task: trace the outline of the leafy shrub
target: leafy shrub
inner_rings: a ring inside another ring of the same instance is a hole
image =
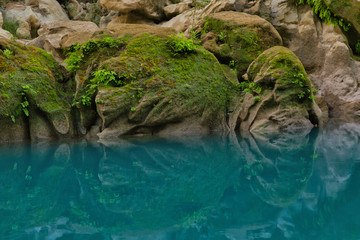
[[[241,91],[247,92],[253,94],[253,93],[260,94],[262,90],[262,89],[259,85],[254,82],[249,82],[245,81],[240,83],[239,82],[238,86]]]
[[[77,103],[81,102],[82,105],[86,106],[90,106],[92,97],[96,92],[99,86],[115,86],[119,87],[125,85],[125,81],[124,83],[117,75],[114,71],[109,71],[104,69],[96,71],[92,75],[95,77],[91,79],[89,84],[87,86],[85,94],[80,97],[80,101],[74,101],[73,105],[77,104]]]
[[[185,54],[193,52],[196,50],[197,46],[193,39],[189,39],[182,33],[176,35],[172,35],[168,36],[171,38],[167,41],[168,46],[170,47],[173,54],[175,56],[179,54]]]
[[[321,0],[298,0],[297,5],[307,4],[311,7],[313,12],[317,15],[318,15],[320,19],[326,23],[331,23],[336,26],[340,26],[344,31],[348,31],[351,24],[346,24],[343,19],[338,17],[336,14],[332,13],[325,3]]]

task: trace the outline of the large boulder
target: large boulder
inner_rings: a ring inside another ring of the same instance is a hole
[[[0,38],[4,38],[10,40],[13,36],[11,33],[5,30],[0,28]]]
[[[226,65],[230,65],[237,70],[239,79],[246,71],[251,62],[261,53],[265,50],[273,46],[282,45],[282,39],[280,35],[272,25],[267,21],[259,16],[231,11],[227,11],[223,12],[220,12],[209,15],[207,21],[203,24],[201,32],[202,45],[208,50],[214,53],[218,60]]]
[[[165,36],[169,35],[174,34],[176,33],[174,29],[172,28],[163,27],[159,27],[143,24],[125,24],[115,20],[111,22],[107,26],[106,30],[110,31],[112,35],[117,36],[123,36],[127,34],[136,35],[140,35],[146,33]]]
[[[0,122],[2,127],[0,131],[0,142],[9,141],[17,141],[30,139],[34,140],[64,137],[68,137],[73,134],[72,121],[70,110],[71,92],[68,96],[63,90],[67,88],[68,83],[59,83],[64,80],[61,69],[57,64],[51,55],[40,49],[1,39],[0,44]]]
[[[331,116],[345,118],[347,122],[359,119],[360,101],[360,90],[358,86],[360,72],[360,62],[355,60],[352,55],[352,51],[346,38],[339,27],[323,23],[313,13],[310,7],[306,5],[297,6],[288,1],[282,0],[274,0],[272,3],[272,23],[283,37],[284,45],[291,49],[299,58],[303,64],[313,84],[318,90],[318,95],[322,96],[329,107]]]
[[[24,3],[16,2],[18,3],[10,3],[6,5],[5,12],[5,17],[7,21],[19,26],[16,31],[16,35],[20,38],[28,39],[33,38],[37,36],[36,32],[40,25],[47,22],[60,21],[64,21],[69,20],[66,14],[59,4],[56,0],[29,0]]]
[[[231,96],[236,89],[233,83],[225,77],[221,66],[213,55],[201,47],[186,52],[178,51],[171,47],[172,39],[166,36],[145,34],[137,37],[126,36],[113,40],[106,38],[102,40],[94,40],[74,48],[73,56],[66,62],[73,63],[77,56],[83,54],[84,58],[77,64],[68,65],[68,68],[76,72],[77,89],[76,94],[76,101],[80,111],[81,123],[84,129],[90,129],[96,120],[97,115],[102,119],[101,132],[97,135],[101,138],[116,138],[123,135],[146,134],[203,134],[215,131],[227,132],[226,119],[226,107]],[[81,49],[88,49],[88,46],[94,46],[90,52]],[[181,37],[181,41],[191,41]],[[107,46],[99,48],[95,46]]]
[[[120,13],[125,13],[135,12],[138,14],[143,15],[147,18],[157,20],[161,20],[164,16],[163,12],[163,8],[166,4],[166,0],[135,0],[131,1],[123,0],[100,0],[100,4],[105,8],[109,10],[114,10],[119,12]]]
[[[31,45],[39,47],[53,54],[55,58],[58,62],[62,62],[63,60],[62,52],[61,47],[61,42],[62,38],[70,34],[78,33],[82,37],[79,37],[78,41],[85,41],[90,40],[85,37],[90,37],[94,33],[99,30],[98,26],[94,22],[78,21],[57,21],[55,22],[49,22],[42,25],[38,32],[39,36],[35,39],[29,42],[28,45]]]
[[[315,103],[311,83],[300,61],[295,54],[285,47],[278,46],[269,49],[262,53],[249,67],[246,74],[249,82],[248,92],[255,94],[255,97],[248,93],[245,97],[239,111],[238,119],[240,130],[244,131],[249,130],[254,133],[261,135],[274,135],[284,131],[288,132],[309,131],[316,125],[322,124],[321,112]]]
[[[239,2],[235,0],[214,0],[202,8],[195,7],[188,10],[174,17],[168,21],[161,24],[162,26],[167,27],[171,27],[175,29],[179,32],[184,32],[189,33],[197,27],[201,26],[204,22],[207,16],[213,13],[224,11],[230,11],[241,10],[239,7]]]

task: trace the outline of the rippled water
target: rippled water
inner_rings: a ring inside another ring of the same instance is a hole
[[[139,138],[104,143],[96,142],[48,143],[7,145],[0,148],[0,239],[69,239],[186,240],[210,239],[215,240],[259,239],[317,239],[360,239],[360,125],[346,124],[339,127],[330,126],[326,129],[308,134],[265,138],[250,136],[243,138],[237,136],[175,139]]]

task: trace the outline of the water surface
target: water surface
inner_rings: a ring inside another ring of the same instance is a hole
[[[360,126],[349,124],[334,126],[330,124],[326,129],[314,131],[308,134],[285,135],[271,138],[249,136],[243,138],[239,136],[160,139],[146,137],[107,142],[68,142],[4,145],[0,146],[0,239],[56,239],[193,240],[203,239],[220,240],[259,239],[317,239],[360,239],[360,146]]]

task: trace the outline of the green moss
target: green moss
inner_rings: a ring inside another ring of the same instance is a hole
[[[143,35],[128,42],[125,49],[116,52],[112,51],[111,55],[103,54],[104,49],[99,49],[90,56],[85,57],[82,63],[79,67],[78,75],[84,80],[84,84],[80,90],[80,98],[85,92],[87,87],[91,82],[94,76],[93,73],[103,69],[109,71],[116,73],[115,79],[120,79],[126,85],[117,87],[117,93],[121,95],[122,101],[127,102],[129,109],[135,109],[141,99],[144,97],[151,99],[156,99],[153,108],[154,113],[159,113],[169,105],[183,110],[190,114],[200,113],[205,109],[211,109],[215,111],[224,111],[228,101],[231,96],[237,89],[234,83],[226,78],[221,66],[213,54],[200,47],[190,54],[174,56],[173,52],[168,43],[169,38],[156,36]],[[95,60],[91,57],[96,55],[98,65],[89,68],[90,62]],[[92,69],[87,73],[85,69]],[[100,84],[103,88],[107,85]],[[112,94],[110,98],[115,97]]]
[[[8,96],[0,98],[0,118],[16,118],[24,113],[24,101],[26,100],[32,107],[37,108],[46,113],[62,110],[69,111],[68,96],[63,90],[63,86],[57,81],[62,81],[62,74],[60,68],[51,56],[42,50],[35,47],[27,47],[21,44],[5,40],[0,40],[0,49],[8,49],[14,53],[8,58],[4,57],[4,52],[0,50],[0,60],[4,59],[0,64],[0,92],[1,96]]]
[[[335,25],[335,26],[339,25],[343,30],[348,31],[351,24],[346,22],[343,18],[338,16],[336,12],[347,7],[351,6],[348,0],[343,1],[339,0],[334,1],[312,0],[298,0],[297,3],[299,5],[304,4],[308,4],[312,9],[312,10],[320,19],[326,23],[330,23]],[[329,2],[333,2],[330,4],[332,5],[332,9],[335,9],[335,14],[329,7]],[[325,3],[328,2],[328,5]],[[347,2],[347,4],[344,3]]]
[[[260,55],[248,69],[248,74],[250,79],[256,79],[257,76],[264,77],[264,79],[273,79],[266,81],[261,81],[261,88],[270,90],[276,87],[277,95],[282,99],[281,104],[285,104],[302,103],[311,105],[314,97],[313,94],[314,91],[311,86],[311,83],[300,60],[296,56],[296,55],[286,48],[282,47],[273,47]]]
[[[11,21],[6,18],[4,18],[3,21],[3,25],[2,27],[3,29],[8,31],[15,36],[16,36],[16,32],[19,27],[19,23]]]
[[[254,59],[266,49],[270,46],[261,40],[261,37],[256,32],[245,29],[241,26],[237,26],[223,21],[211,18],[208,18],[204,24],[200,35],[203,36],[211,34],[215,35],[215,37],[207,43],[207,49],[214,53],[221,63],[228,65],[237,70],[239,79],[246,72],[247,68]],[[213,46],[209,47],[209,42]]]

